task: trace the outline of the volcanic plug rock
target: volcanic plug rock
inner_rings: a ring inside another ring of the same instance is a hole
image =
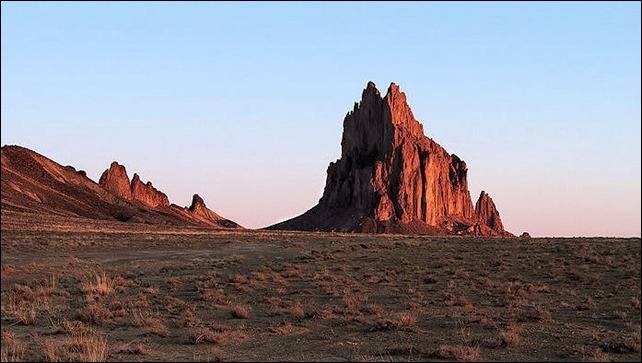
[[[397,233],[502,235],[503,229],[498,213],[496,220],[492,211],[482,223],[475,212],[468,188],[466,163],[454,154],[450,154],[437,143],[424,135],[423,127],[415,118],[407,102],[406,96],[394,82],[389,87],[386,95],[382,98],[374,83],[370,81],[362,93],[361,101],[344,118],[341,159],[329,164],[324,192],[317,205],[302,215],[267,228],[275,229],[316,230],[352,232],[390,232]],[[480,223],[485,227],[487,221],[493,222],[493,227],[480,229]]]

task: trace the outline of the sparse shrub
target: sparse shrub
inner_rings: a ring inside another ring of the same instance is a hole
[[[363,310],[362,311],[367,314],[374,315],[378,317],[379,317],[384,313],[384,309],[379,306],[380,305],[374,304],[367,304]]]
[[[102,324],[112,319],[113,315],[111,311],[105,307],[96,303],[90,303],[82,309],[79,313],[79,317],[81,321],[97,324]]]
[[[136,355],[146,355],[150,353],[144,344],[139,342],[140,343],[132,344],[134,343],[129,343],[123,344],[120,348],[116,350],[119,353],[129,354]]]
[[[298,302],[294,305],[293,310],[293,314],[295,318],[299,321],[303,320],[305,317],[305,312],[301,305]]]
[[[163,337],[169,336],[169,331],[163,322],[158,318],[154,317],[147,313],[144,313],[140,310],[138,310],[133,312],[133,320],[132,325],[136,327],[143,328],[149,333],[157,335]]]
[[[117,285],[123,283],[122,277],[110,278],[103,272],[102,274],[97,274],[95,277],[95,281],[86,282],[82,284],[83,289],[90,294],[96,294],[102,296],[106,296],[110,294]]]
[[[22,362],[26,349],[25,344],[20,341],[18,341],[15,337],[8,341],[5,341],[5,334],[3,331],[2,335],[3,335],[2,339],[6,344],[3,345],[0,351],[0,361],[5,362]]]
[[[106,360],[107,356],[107,341],[94,330],[90,328],[73,331],[69,336],[61,341],[60,339],[46,339],[43,343],[43,360],[51,362],[68,361],[91,362],[102,362]]]
[[[232,315],[235,317],[241,319],[248,319],[252,310],[248,307],[243,305],[237,305],[233,308]]]
[[[212,343],[219,343],[216,334],[209,329],[201,327],[201,328],[194,329],[190,335],[189,340],[190,343],[196,345],[207,342]]]
[[[507,347],[517,347],[520,342],[520,338],[519,334],[517,330],[513,328],[509,328],[504,330],[499,333],[499,345]]]
[[[367,301],[368,300],[366,296],[353,294],[351,292],[349,289],[345,289],[342,298],[345,307],[349,310],[358,310],[360,306],[362,303]]]
[[[221,348],[217,347],[212,347],[209,352],[210,360],[210,361],[215,362],[224,362],[227,360],[226,356],[224,352]]]
[[[627,338],[626,338],[624,342],[624,346],[629,350],[633,352],[639,353],[641,350],[641,332],[640,327],[638,324],[637,330],[631,333],[631,335]]]
[[[610,362],[611,360],[608,354],[604,352],[600,349],[596,348],[593,353],[589,359],[589,361],[596,362]]]
[[[294,326],[289,322],[285,322],[285,323],[280,325],[276,327],[271,328],[270,331],[279,335],[287,335],[291,334],[294,330]]]
[[[235,274],[230,277],[230,282],[235,283],[245,283],[247,282],[247,278],[245,275],[239,274]]]
[[[437,357],[445,359],[455,359],[458,361],[463,361],[467,362],[479,360],[479,346],[456,345],[452,346],[448,345],[441,345],[436,353]]]
[[[551,320],[551,315],[550,311],[539,305],[538,304],[535,308],[536,317],[540,320],[544,322],[547,322]]]
[[[37,317],[37,311],[35,306],[31,304],[28,304],[17,309],[14,313],[18,319],[21,324],[26,325],[34,325]]]
[[[73,320],[75,321],[71,321],[64,319],[60,325],[59,332],[69,335],[76,336],[82,335],[91,332],[90,328],[81,321]]]
[[[402,312],[397,315],[397,320],[400,326],[405,327],[410,327],[415,325],[417,318],[417,316],[409,312]]]

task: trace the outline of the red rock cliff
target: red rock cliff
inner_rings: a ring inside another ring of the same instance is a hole
[[[382,98],[374,83],[369,82],[362,93],[362,98],[346,116],[343,123],[342,151],[340,160],[329,164],[324,192],[317,206],[300,216],[270,227],[276,229],[327,230],[347,231],[455,234],[471,233],[472,228],[478,221],[468,189],[466,163],[454,154],[450,154],[438,144],[424,135],[423,127],[415,118],[407,102],[405,95],[394,82],[389,87],[386,95]]]
[[[485,191],[481,191],[481,192],[475,207],[475,212],[480,222],[486,225],[496,232],[500,234],[505,232],[499,213],[492,199]]]
[[[167,195],[154,188],[151,182],[144,183],[140,180],[139,175],[135,173],[131,182],[131,190],[132,198],[137,201],[151,208],[156,208],[170,205]]]
[[[206,207],[205,203],[201,197],[195,194],[190,207],[181,207],[170,203],[169,199],[166,194],[156,189],[151,182],[143,183],[140,179],[139,175],[135,173],[130,183],[125,167],[114,161],[111,165],[109,169],[104,172],[99,181],[100,186],[116,195],[149,209],[168,215],[176,217],[191,224],[206,226],[232,228],[242,228],[240,225],[219,215]]]
[[[111,163],[110,168],[104,171],[99,180],[99,184],[105,189],[127,200],[132,200],[132,196],[129,178],[126,169],[123,165],[117,164],[119,163],[115,161]]]

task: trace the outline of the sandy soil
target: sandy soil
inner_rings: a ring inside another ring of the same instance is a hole
[[[640,239],[500,239],[241,231],[211,231],[197,228],[173,229],[115,224],[32,230],[26,225],[8,229],[2,226],[2,360],[215,361],[514,361],[640,361]]]

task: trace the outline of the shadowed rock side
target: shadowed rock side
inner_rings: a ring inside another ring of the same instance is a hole
[[[170,215],[177,217],[192,224],[199,225],[232,228],[242,228],[234,222],[224,218],[207,208],[202,198],[196,194],[193,197],[192,205],[188,208],[179,206],[175,204],[170,204],[167,195],[155,188],[150,181],[143,183],[140,179],[139,175],[135,173],[130,183],[125,167],[114,161],[106,171],[102,174],[99,184],[106,189],[111,191],[125,199],[129,198],[134,203],[140,204],[147,208]],[[130,187],[127,189],[122,186],[126,184]]]
[[[501,223],[488,226],[477,217],[467,187],[467,164],[454,154],[450,154],[438,144],[424,135],[423,126],[415,119],[404,94],[396,84],[392,83],[383,99],[373,82],[369,82],[362,94],[361,102],[356,104],[344,119],[341,158],[329,165],[324,193],[317,205],[302,215],[270,227],[270,229],[317,230],[327,231],[430,234],[440,235],[451,234],[467,234],[493,236],[505,234]]]
[[[63,166],[29,149],[18,146],[3,146],[1,150],[1,183],[2,193],[1,204],[3,224],[11,224],[11,219],[19,219],[27,215],[45,223],[48,216],[77,217],[99,220],[114,220],[162,225],[186,226],[191,225],[221,227],[239,227],[235,223],[227,220],[213,213],[205,218],[196,213],[186,212],[188,208],[170,207],[166,196],[152,187],[151,183],[143,184],[136,175],[130,184],[125,168],[114,162],[99,180],[103,187],[87,177],[85,171],[77,171],[71,166]],[[213,215],[221,219],[216,221]]]

